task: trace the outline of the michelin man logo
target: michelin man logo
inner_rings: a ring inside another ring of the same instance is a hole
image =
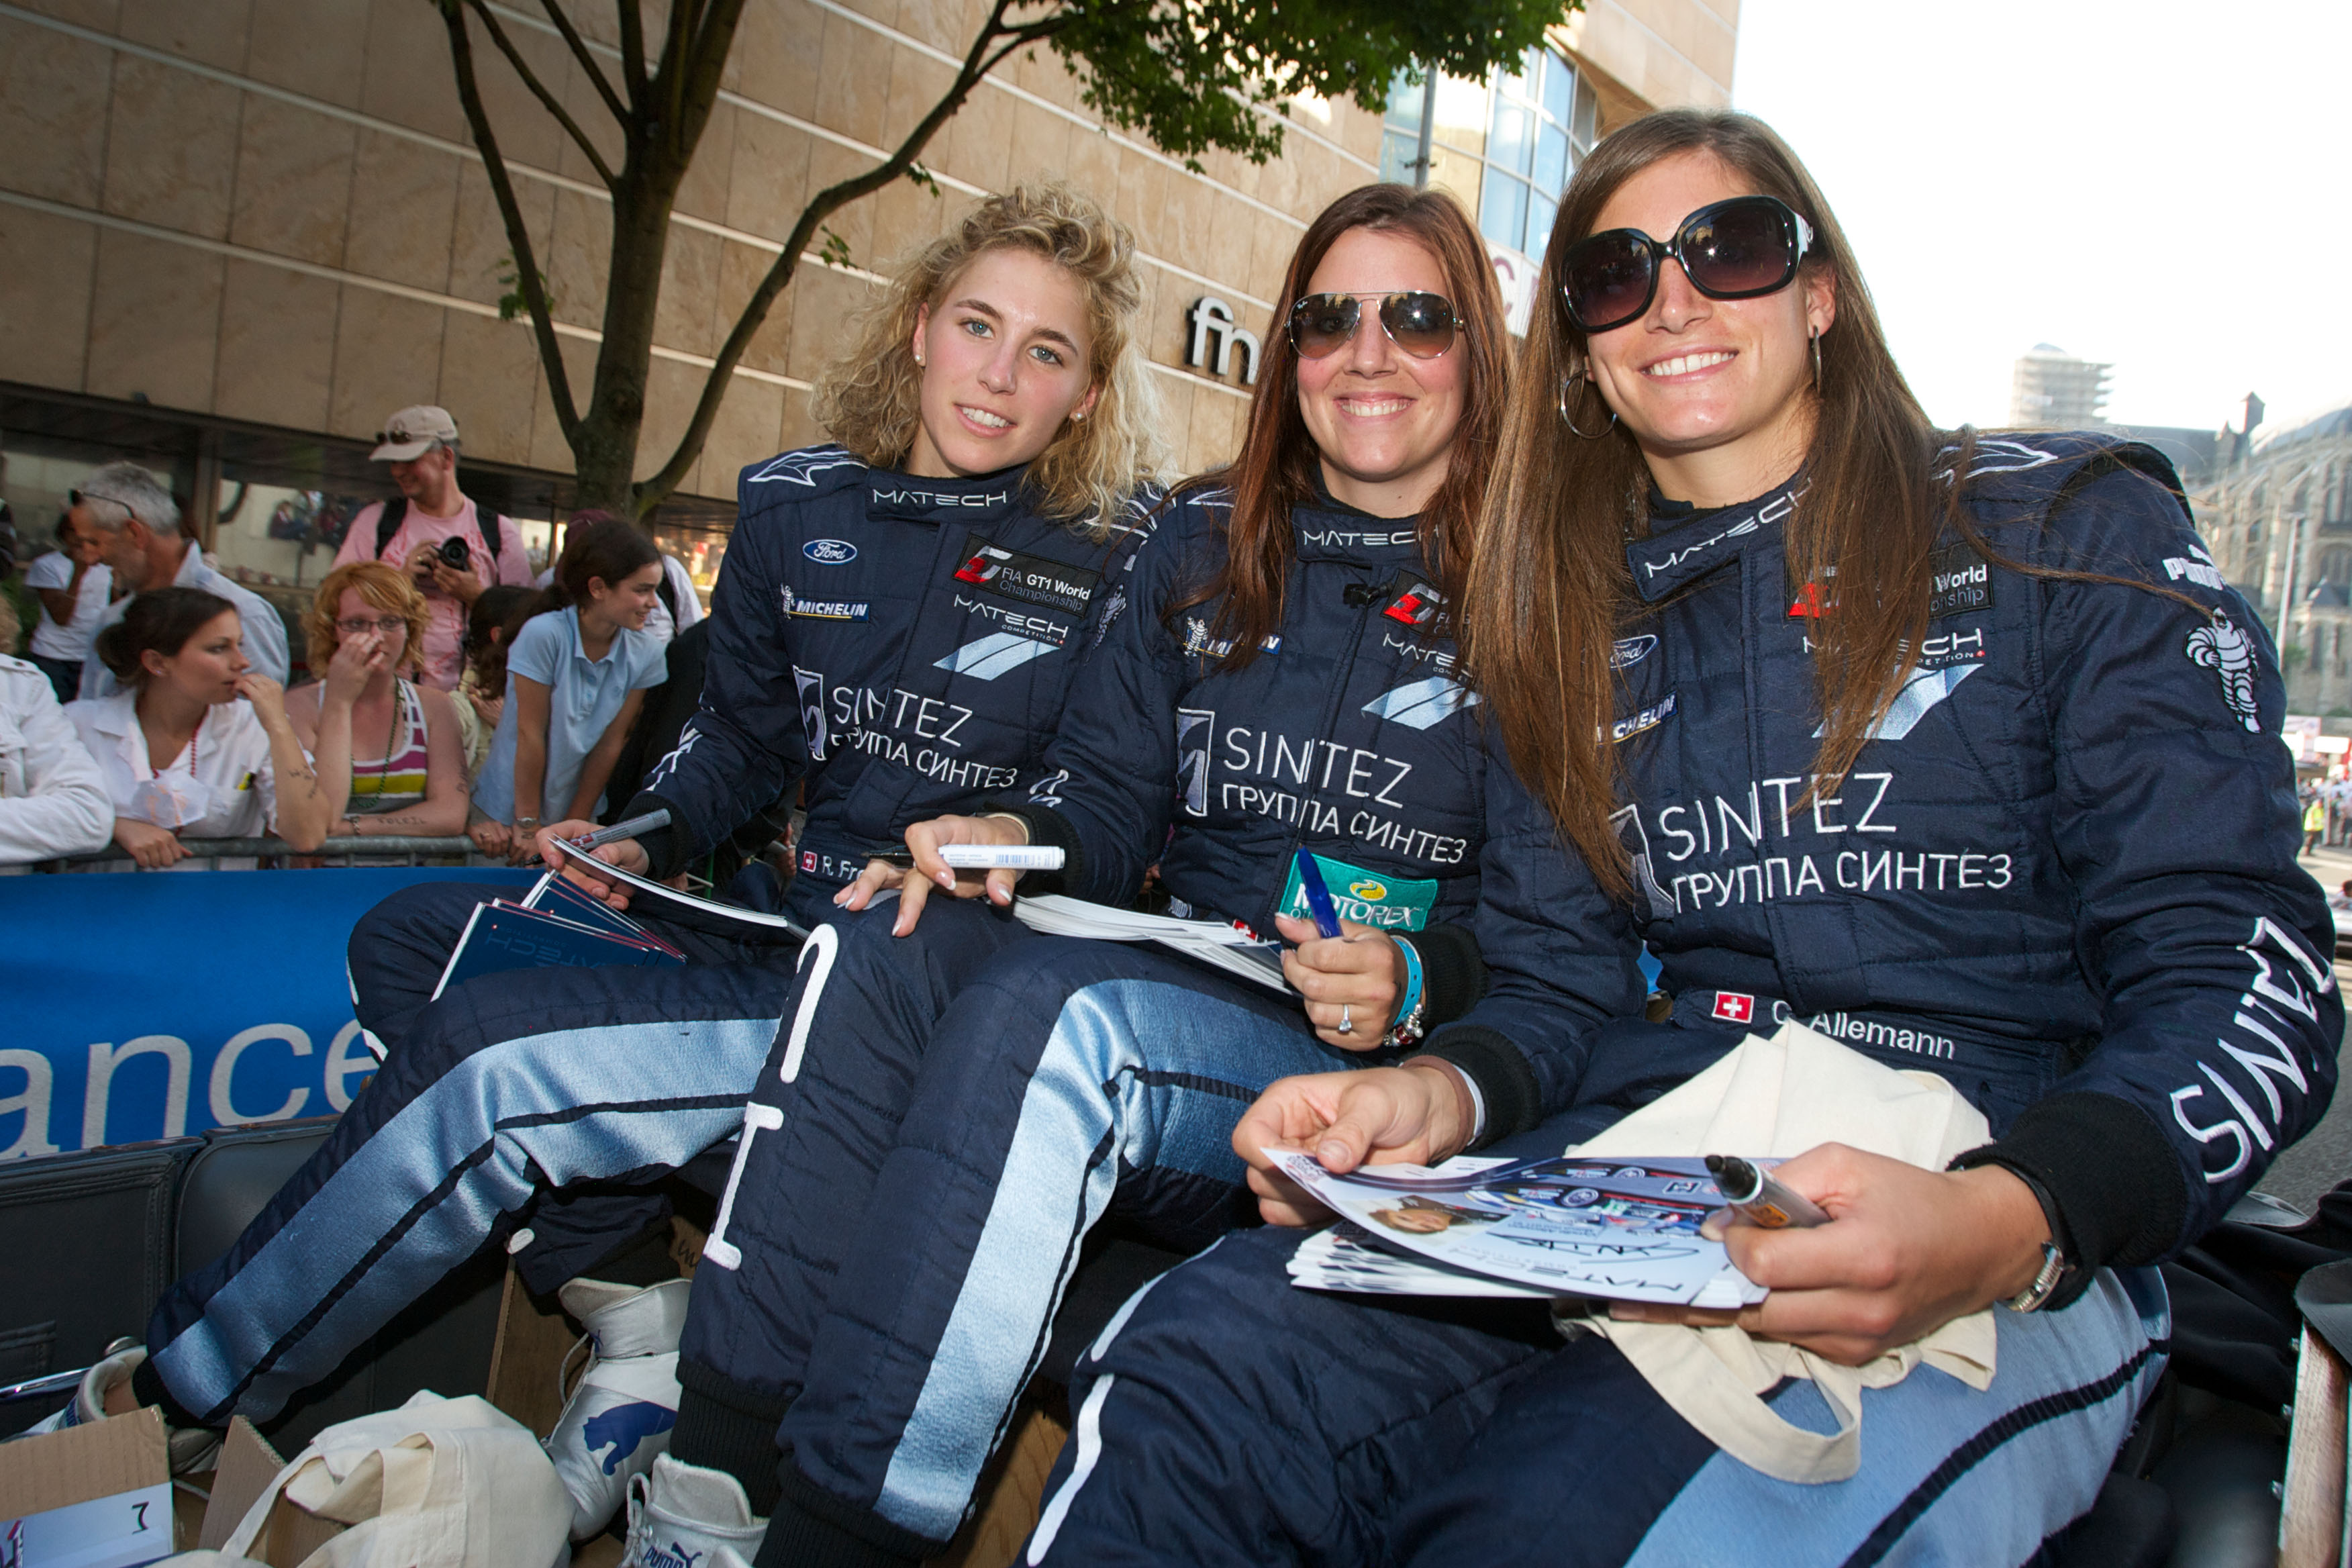
[[[2200,626],[2189,635],[2185,651],[2192,662],[2219,672],[2224,700],[2247,731],[2259,733],[2261,725],[2253,679],[2255,664],[2251,638],[2225,616],[2216,612],[2210,625]]]

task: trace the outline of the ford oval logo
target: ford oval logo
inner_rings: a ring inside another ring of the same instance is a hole
[[[803,555],[813,562],[824,564],[841,564],[855,561],[858,552],[856,545],[837,539],[822,538],[807,542],[803,548]]]

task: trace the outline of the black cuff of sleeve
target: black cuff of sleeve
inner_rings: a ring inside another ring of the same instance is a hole
[[[2189,1206],[2176,1157],[2163,1132],[2141,1108],[2119,1097],[2092,1092],[2067,1092],[2050,1097],[2028,1108],[2000,1141],[1960,1155],[1952,1165],[1960,1170],[1993,1163],[2010,1169],[2048,1195],[2060,1218],[2058,1243],[2085,1273],[2103,1267],[2150,1265],[2171,1254],[2179,1244]]]
[[[212,1425],[200,1419],[179,1403],[163,1380],[151,1357],[133,1367],[131,1378],[132,1396],[139,1406],[159,1406],[168,1426],[184,1428]],[[220,1424],[226,1425],[225,1415]]]
[[[1473,931],[1467,925],[1449,923],[1432,926],[1419,932],[1398,933],[1401,939],[1411,942],[1421,958],[1423,971],[1423,1026],[1432,1031],[1465,1015],[1486,990],[1487,975]]]
[[[637,835],[635,840],[647,855],[650,864],[646,875],[653,880],[666,880],[678,874],[690,856],[683,846],[683,837],[677,828],[677,807],[671,802],[650,792],[640,792],[614,820],[620,821],[658,810],[670,811],[673,824]]]
[[[1032,845],[1057,847],[1064,851],[1064,866],[1059,872],[1032,872],[1024,874],[1024,891],[1034,893],[1063,893],[1086,887],[1084,853],[1074,826],[1058,812],[1024,803],[987,801],[980,807],[980,815],[1003,815],[1015,817],[1026,825]]]
[[[779,1468],[781,1493],[755,1562],[756,1568],[910,1568],[940,1554],[947,1543],[921,1537],[862,1507],[831,1495],[805,1477],[787,1456]]]
[[[1475,1025],[1454,1025],[1431,1037],[1421,1054],[1439,1058],[1457,1067],[1475,1082],[1484,1104],[1485,1126],[1465,1152],[1471,1152],[1537,1126],[1542,1113],[1540,1090],[1534,1071],[1518,1047],[1498,1031]]]

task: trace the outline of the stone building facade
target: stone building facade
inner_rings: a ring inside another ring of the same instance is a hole
[[[425,0],[13,0],[0,7],[0,438],[9,460],[1,486],[23,524],[44,532],[68,487],[93,463],[128,454],[169,475],[226,569],[294,597],[325,571],[337,512],[383,491],[363,461],[366,441],[390,410],[425,401],[448,406],[463,426],[467,491],[528,521],[539,546],[565,505],[569,462],[526,326],[498,320],[509,250],[458,106],[442,24]],[[1062,174],[1102,195],[1139,235],[1171,443],[1187,472],[1222,461],[1236,444],[1254,363],[1241,336],[1272,331],[1284,262],[1308,218],[1347,188],[1393,173],[1399,115],[1431,89],[1403,82],[1387,117],[1348,102],[1295,101],[1282,156],[1264,166],[1213,153],[1200,174],[1087,113],[1075,80],[1042,49],[1002,65],[924,153],[942,195],[901,183],[835,216],[855,265],[801,270],[737,371],[704,454],[657,521],[705,584],[716,569],[741,465],[814,438],[809,383],[891,258],[931,237],[968,202],[1030,174]],[[713,121],[677,205],[665,275],[641,466],[648,473],[667,457],[717,347],[812,190],[873,163],[938,95],[983,9],[983,0],[751,0]],[[1590,140],[1654,105],[1728,102],[1738,0],[1592,0],[1554,29],[1549,47],[1486,83],[1441,82],[1429,177],[1461,192],[1491,236],[1505,284],[1525,293],[1551,196]],[[491,49],[477,47],[486,96],[553,290],[576,384],[583,386],[600,319],[609,208],[585,162]],[[592,87],[539,8],[512,0],[493,9],[583,125],[599,121]],[[611,5],[582,0],[571,6],[601,57],[614,59]]]
[[[2352,717],[2352,407],[2275,435],[2257,447],[2229,430],[2231,458],[2215,479],[2192,497],[2200,526],[2221,573],[2256,605],[2281,644],[2288,662],[2288,704],[2294,713]]]

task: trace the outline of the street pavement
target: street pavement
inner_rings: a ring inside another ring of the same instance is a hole
[[[2352,1176],[2352,1085],[2339,1089],[2325,1120],[2298,1142],[2279,1155],[2260,1184],[2260,1189],[2309,1214],[2317,1196]],[[2352,847],[2322,847],[2302,861],[2330,891],[2352,878]],[[2337,961],[2336,970],[2340,984],[2352,986],[2352,956]]]

